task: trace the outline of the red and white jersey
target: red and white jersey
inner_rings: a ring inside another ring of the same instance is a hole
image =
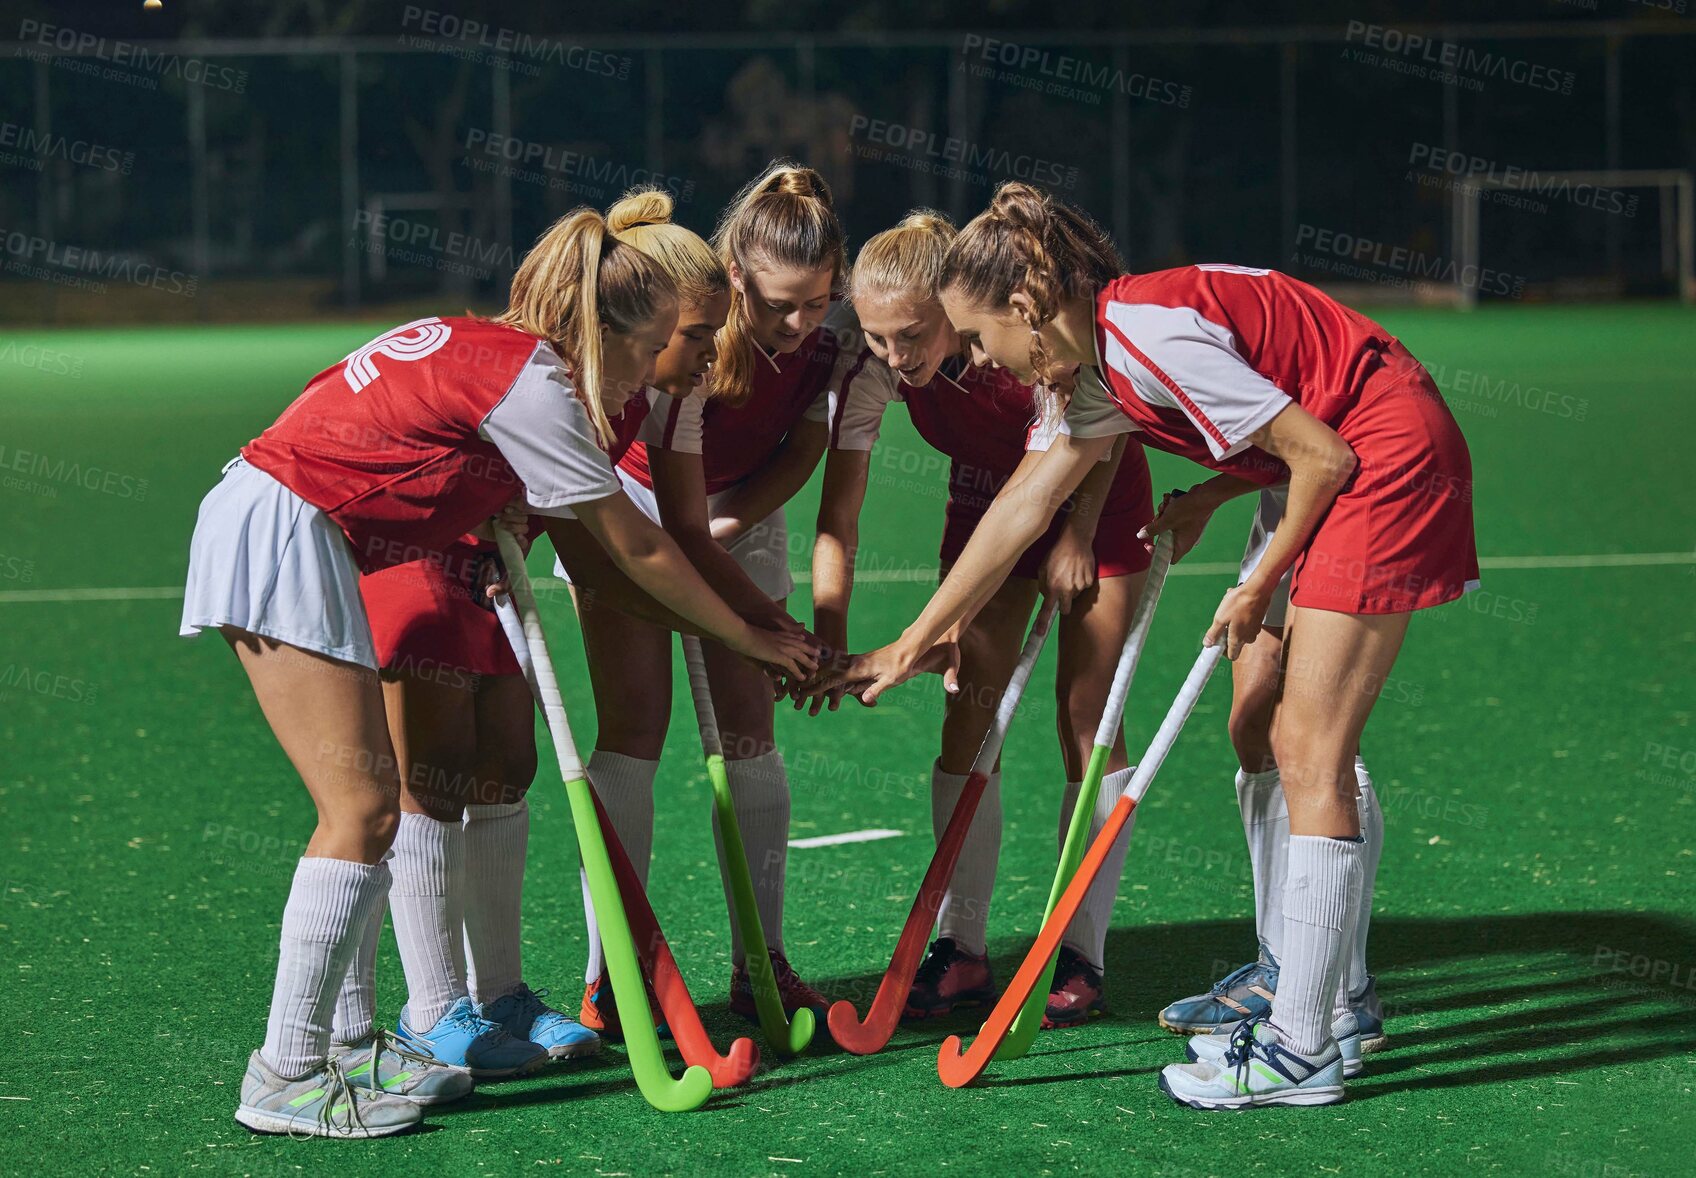
[[[363,571],[376,571],[433,553],[495,514],[521,490],[534,513],[569,515],[569,505],[619,493],[619,482],[558,356],[543,339],[476,318],[428,318],[389,331],[311,379],[305,390],[271,427],[242,450],[243,457],[333,519],[348,537]]]
[[[1061,427],[1058,420],[1042,420],[1040,399],[1034,389],[1018,381],[1007,369],[949,358],[925,386],[909,386],[868,348],[861,351],[831,394],[830,441],[832,449],[868,451],[875,447],[887,405],[903,402],[917,431],[928,444],[951,459],[950,489],[953,499],[979,501],[986,507],[1031,450],[1047,450]],[[1110,512],[1121,491],[1131,489],[1130,462],[1125,462],[1110,494]]]
[[[1032,445],[1038,419],[1035,393],[1005,369],[967,364],[951,357],[925,386],[910,386],[868,349],[864,349],[831,395],[830,442],[832,449],[869,451],[875,447],[886,408],[892,403],[904,404],[917,431],[928,444],[963,468],[984,471],[1002,480],[1009,478],[1029,449],[1045,449],[1047,443]]]
[[[652,447],[702,455],[707,494],[714,494],[740,483],[769,463],[791,431],[802,420],[825,422],[828,410],[827,392],[843,351],[840,313],[833,312],[831,319],[807,336],[795,352],[768,354],[756,347],[751,396],[738,407],[698,390],[679,398],[655,391],[648,421],[619,466],[645,487],[653,487],[647,452]]]
[[[1066,430],[1081,437],[1139,430],[1150,445],[1264,484],[1288,478],[1283,463],[1249,445],[1248,438],[1293,402],[1335,429],[1355,403],[1361,382],[1394,339],[1385,329],[1305,283],[1274,271],[1222,265],[1204,265],[1118,278],[1099,293],[1096,306],[1097,370],[1103,380],[1081,379],[1066,414]]]

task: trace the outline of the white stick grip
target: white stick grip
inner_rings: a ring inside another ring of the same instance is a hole
[[[511,533],[497,526],[495,532],[521,623],[523,647],[514,642],[514,650],[522,662],[527,652],[533,677],[533,687],[537,694],[555,747],[563,780],[570,781],[583,776],[583,767],[570,731],[561,695],[526,569],[524,553]],[[512,630],[508,629],[509,640],[513,639]]]
[[[1044,645],[1057,611],[1057,604],[1051,599],[1046,599],[1027,637],[1018,662],[998,703],[995,719],[982,744],[972,766],[972,772],[989,774],[998,759],[1020,699]]]
[[[1109,694],[1095,738],[1095,745],[1109,747],[1114,745],[1125,707],[1127,695],[1151,628],[1152,619],[1170,567],[1174,541],[1170,533],[1164,533],[1157,539],[1145,584],[1133,611],[1132,622],[1115,671]]]
[[[1221,643],[1203,648],[1140,761],[1121,796],[1129,795],[1135,802],[1140,802],[1193,710],[1224,651]]]
[[[717,726],[709,679],[699,638],[693,635],[683,634],[681,641],[704,753],[708,756],[723,755],[721,737]]]

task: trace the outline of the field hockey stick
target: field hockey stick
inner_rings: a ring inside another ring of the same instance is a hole
[[[759,1051],[751,1039],[744,1037],[733,1040],[728,1056],[719,1053],[709,1037],[636,872],[591,782],[590,790],[638,954],[668,1028],[685,1062],[706,1067],[716,1088],[734,1087],[748,1082],[759,1065]],[[534,691],[534,672],[523,637],[522,622],[509,597],[496,598],[496,611]]]
[[[758,911],[756,899],[733,801],[707,672],[699,638],[682,634],[682,644],[708,775],[712,789],[736,921],[744,947],[746,965],[760,1025],[768,1041],[780,1054],[794,1055],[804,1050],[814,1037],[816,1019],[812,1009],[798,1009],[791,1020],[784,1010]]]
[[[1188,718],[1225,649],[1222,642],[1202,650],[1133,775],[1103,827],[1091,845],[1010,984],[969,1049],[963,1051],[959,1036],[948,1036],[938,1053],[938,1074],[946,1086],[959,1088],[979,1077],[995,1056],[1017,1016],[1033,995],[1046,991],[1037,984],[1051,974],[1052,964],[1066,930],[1108,856]]]
[[[848,1052],[863,1055],[878,1052],[889,1042],[904,1009],[923,951],[988,780],[999,757],[1015,711],[1050,630],[1057,606],[1052,599],[1046,601],[1031,627],[1018,662],[999,701],[995,719],[985,737],[901,931],[894,954],[863,1021],[851,1002],[841,999],[829,1009],[828,1024],[833,1038]]]
[[[535,681],[566,790],[617,1003],[626,1012],[647,1011],[647,1001],[632,936],[608,853],[593,794],[570,732],[563,703],[526,570],[524,555],[511,533],[497,527],[496,534],[518,610]],[[713,1088],[712,1078],[706,1068],[691,1063],[679,1079],[671,1078],[651,1018],[625,1019],[625,1043],[634,1078],[647,1101],[661,1111],[689,1111],[702,1105]]]
[[[1170,533],[1160,536],[1155,545],[1147,578],[1137,601],[1097,732],[1084,778],[1077,795],[1044,914],[1045,923],[1081,862],[1088,843],[1088,833],[1109,757],[1118,739],[1126,700],[1138,666],[1171,563],[1174,541]],[[1033,991],[1007,1037],[996,1052],[996,1059],[1018,1058],[1026,1053],[1034,1040],[1044,1016],[1056,961],[1051,960],[1041,982]]]

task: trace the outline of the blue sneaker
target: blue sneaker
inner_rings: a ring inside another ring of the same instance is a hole
[[[1365,986],[1360,992],[1349,997],[1350,1008],[1358,1024],[1361,1053],[1368,1054],[1381,1050],[1387,1046],[1388,1039],[1384,1029],[1384,1018],[1382,1005],[1376,992],[1376,975],[1368,974]]]
[[[1218,1063],[1196,1062],[1166,1066],[1161,1073],[1159,1087],[1176,1102],[1202,1111],[1231,1110],[1280,1105],[1328,1105],[1344,1099],[1343,1061],[1337,1041],[1329,1038],[1315,1055],[1300,1054],[1285,1046],[1276,1028],[1267,1020],[1244,1021],[1238,1028],[1230,1048]]]
[[[479,1006],[478,1011],[483,1018],[500,1026],[516,1039],[527,1040],[544,1048],[551,1059],[584,1057],[596,1054],[601,1048],[600,1036],[541,1001],[548,991],[534,991],[521,982],[516,992]]]
[[[1246,1020],[1261,1018],[1269,1014],[1277,983],[1278,968],[1275,962],[1256,960],[1233,971],[1214,984],[1208,992],[1172,1003],[1159,1013],[1158,1022],[1167,1030],[1181,1034],[1213,1034],[1225,1031]]]
[[[498,1024],[480,1017],[470,999],[462,996],[429,1031],[420,1033],[409,1025],[410,1007],[402,1007],[396,1037],[409,1048],[438,1062],[467,1070],[473,1077],[491,1079],[529,1075],[544,1066],[549,1057],[546,1049],[532,1042],[514,1037]]]
[[[1341,1016],[1332,1024],[1332,1036],[1337,1042],[1343,1062],[1343,1076],[1351,1079],[1363,1070],[1361,1036],[1357,1022],[1351,1011]],[[1209,1035],[1196,1035],[1186,1042],[1186,1056],[1190,1061],[1208,1063],[1220,1066],[1239,1035],[1243,1034],[1243,1024],[1239,1024],[1226,1032]]]

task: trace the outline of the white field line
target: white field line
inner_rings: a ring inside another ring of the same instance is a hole
[[[1614,553],[1481,557],[1481,570],[1548,570],[1672,566],[1696,564],[1696,552],[1660,552],[1656,553]],[[181,600],[183,589],[177,586],[148,587],[72,588],[0,591],[0,604],[62,603],[161,600]],[[938,578],[938,568],[914,568],[910,569],[869,569],[856,573],[856,583],[932,583]],[[1199,562],[1173,565],[1170,576],[1215,576],[1235,573],[1239,567],[1236,562]],[[810,571],[802,569],[791,573],[796,583],[810,583]]]
[[[829,835],[789,840],[788,847],[795,849],[805,849],[882,840],[904,835],[904,831],[885,829],[870,829]]]

